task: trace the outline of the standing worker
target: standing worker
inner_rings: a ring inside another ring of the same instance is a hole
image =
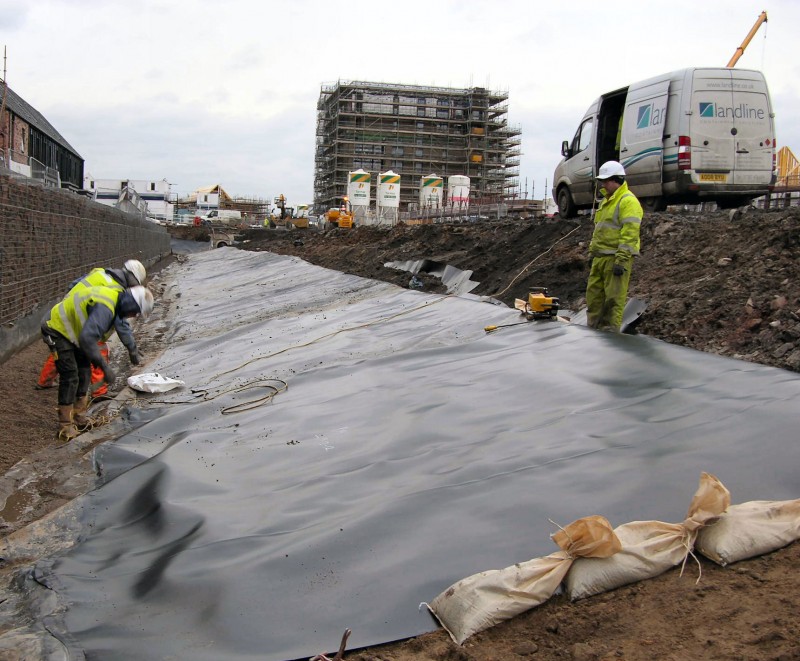
[[[58,403],[59,440],[68,441],[93,424],[86,414],[92,364],[101,368],[106,383],[113,383],[116,376],[107,362],[103,358],[97,343],[106,340],[114,330],[115,318],[125,319],[141,315],[145,319],[152,311],[154,303],[152,293],[144,287],[139,285],[126,289],[107,287],[86,287],[78,283],[62,301],[53,307],[49,315],[42,322],[42,338],[53,353],[59,376]]]
[[[80,284],[86,287],[97,286],[108,286],[114,288],[124,289],[138,285],[145,285],[146,275],[146,270],[144,266],[139,260],[132,259],[125,262],[122,269],[100,268],[95,268],[85,276],[74,281],[70,289]],[[115,317],[115,329],[122,343],[128,351],[130,362],[134,365],[139,365],[142,359],[135,341],[131,327],[125,319]],[[50,352],[42,368],[36,385],[36,389],[44,389],[56,386],[55,381],[58,375],[52,353]],[[103,374],[99,367],[92,366],[92,384],[101,384],[93,391],[93,397],[101,396],[107,393],[109,384],[103,383]],[[101,342],[100,348],[103,358],[108,362],[109,354],[107,343]]]
[[[633,193],[629,191],[623,166],[618,161],[608,161],[601,166],[597,178],[603,198],[594,218],[594,230],[590,245],[591,268],[586,291],[587,309],[587,322],[590,327],[618,331],[621,326],[634,257],[640,253],[640,227],[643,216],[642,206]]]

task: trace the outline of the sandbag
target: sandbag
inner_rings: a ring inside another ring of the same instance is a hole
[[[461,644],[472,635],[539,605],[551,597],[558,588],[576,556],[605,557],[618,552],[621,547],[607,520],[600,516],[590,516],[573,522],[550,537],[562,550],[547,556],[531,560],[498,570],[489,570],[462,579],[437,596],[428,607],[457,644]]]
[[[696,542],[696,548],[702,555],[723,566],[738,561],[771,552],[800,539],[800,499],[787,501],[753,501],[731,506],[712,524],[699,532]]]
[[[571,600],[581,599],[628,584],[656,576],[683,562],[693,549],[698,530],[716,520],[730,504],[730,493],[715,476],[702,472],[698,488],[692,500],[685,520],[679,524],[672,524],[656,521],[638,521],[621,525],[613,530],[623,546],[621,551],[608,558],[581,558],[575,561],[565,579],[565,592]]]

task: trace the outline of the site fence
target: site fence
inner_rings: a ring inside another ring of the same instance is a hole
[[[800,205],[800,180],[794,186],[776,186],[774,190],[766,195],[753,201],[753,205],[757,208],[766,209],[779,209],[792,207]]]
[[[47,166],[36,159],[11,149],[0,149],[0,165],[6,168],[14,175],[30,178],[39,182],[48,187],[57,188],[61,188],[61,181],[60,174],[57,169]]]

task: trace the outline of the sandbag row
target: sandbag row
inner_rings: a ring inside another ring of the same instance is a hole
[[[722,566],[778,549],[800,538],[800,499],[789,501],[756,501],[730,506],[730,492],[714,475],[703,473],[683,523],[672,524],[655,521],[636,521],[613,528],[604,517],[595,515],[577,520],[550,536],[561,550],[548,556],[533,559],[502,569],[481,572],[458,581],[431,601],[428,607],[457,644],[461,644],[472,635],[541,604],[562,588],[571,600],[577,600],[658,575],[686,561],[694,550]]]

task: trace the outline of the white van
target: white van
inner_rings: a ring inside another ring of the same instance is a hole
[[[618,160],[624,165],[629,186],[648,210],[662,210],[667,204],[715,201],[722,209],[738,206],[767,193],[776,180],[774,115],[765,79],[760,71],[729,68],[690,68],[662,75],[604,94],[588,109],[573,139],[562,143],[562,160],[555,170],[552,193],[562,217],[573,217],[578,209],[592,208],[595,194],[595,176],[601,164],[609,160]]]
[[[242,222],[242,215],[239,210],[215,209],[208,212],[202,219],[214,223],[233,225],[237,225]]]

